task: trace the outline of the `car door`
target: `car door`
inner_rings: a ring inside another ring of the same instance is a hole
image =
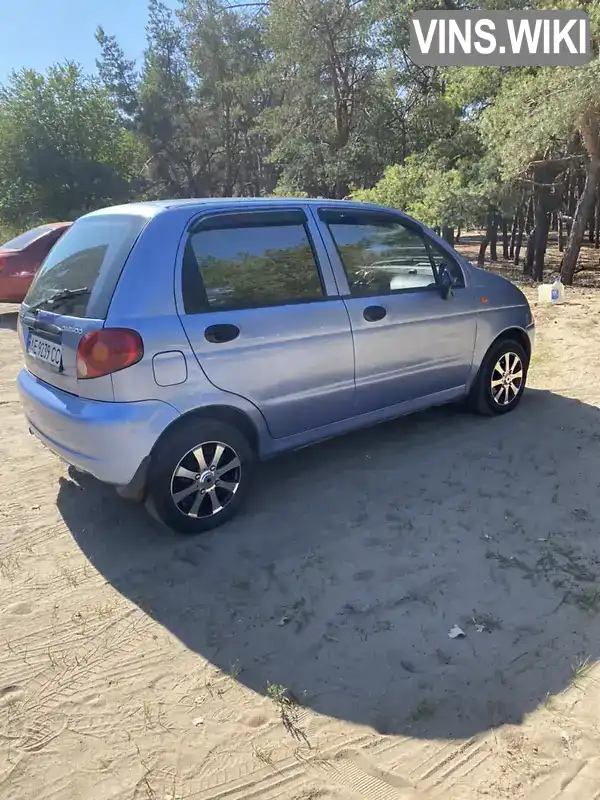
[[[317,212],[323,227],[324,240],[341,290],[347,293],[345,300],[351,323],[355,352],[356,407],[358,414],[424,398],[447,399],[464,391],[472,362],[476,330],[476,323],[471,290],[457,261],[412,221],[392,212],[372,210],[344,210],[323,206]],[[445,289],[442,280],[453,284],[451,289]]]
[[[322,427],[352,415],[354,404],[354,354],[348,314],[338,292],[329,261],[315,224],[302,207],[279,210],[253,210],[209,214],[198,219],[191,228],[184,247],[181,269],[182,323],[198,360],[208,379],[218,388],[245,397],[261,410],[272,437],[279,438]]]

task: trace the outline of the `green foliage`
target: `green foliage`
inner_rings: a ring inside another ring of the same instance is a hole
[[[584,152],[579,138],[591,116],[600,112],[600,59],[594,58],[584,67],[523,68],[511,70],[503,79],[495,97],[495,101],[482,115],[481,128],[487,148],[496,153],[501,167],[501,176],[505,181],[524,176],[533,162],[546,161]],[[590,14],[592,40],[597,50],[600,39],[600,4],[583,3],[578,5]],[[540,4],[547,8],[573,8],[578,6],[559,0]]]
[[[67,63],[50,68],[46,77],[29,69],[14,73],[0,92],[0,217],[11,224],[36,224],[43,220],[69,219],[98,206],[130,198],[132,181],[137,177],[143,157],[143,150],[132,134],[124,129],[106,92],[95,79],[86,77],[75,64]]]
[[[307,198],[309,197],[308,193],[294,186],[289,186],[280,182],[275,188],[272,193],[273,197],[288,198],[292,197],[297,198]]]
[[[473,221],[478,214],[481,207],[483,188],[477,185],[469,185],[465,182],[463,174],[457,169],[442,169],[437,167],[425,156],[408,156],[404,165],[395,165],[386,169],[384,176],[371,190],[358,190],[353,193],[353,198],[360,201],[380,204],[404,211],[432,227],[461,226]]]
[[[12,224],[0,219],[0,244],[6,242],[15,237],[20,233],[23,232],[20,226]]]
[[[380,175],[382,167],[398,158],[401,143],[389,123],[395,112],[396,89],[385,70],[378,68],[381,54],[372,24],[369,2],[350,3],[345,0],[271,0],[267,22],[267,40],[274,54],[271,76],[278,75],[283,91],[279,105],[265,111],[261,118],[261,129],[273,144],[269,160],[279,169],[284,185],[299,186],[313,195],[344,197],[349,187],[360,174],[364,183],[374,182]]]
[[[410,16],[421,9],[448,9],[448,0],[271,0],[264,4],[235,4],[228,0],[181,0],[176,12],[159,0],[148,0],[147,48],[140,64],[128,59],[114,36],[99,27],[96,34],[99,52],[97,77],[87,77],[72,63],[55,66],[44,75],[27,70],[14,74],[0,93],[0,224],[23,228],[45,220],[70,218],[98,206],[137,198],[205,196],[347,197],[398,207],[438,228],[486,224],[489,219],[511,215],[533,195],[541,217],[556,207],[567,170],[582,177],[592,161],[600,123],[600,62],[596,57],[582,68],[441,68],[416,66],[407,55]],[[453,9],[574,8],[572,0],[453,0]],[[590,14],[594,47],[600,46],[600,2],[575,3]]]

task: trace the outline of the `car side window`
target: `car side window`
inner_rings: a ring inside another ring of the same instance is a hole
[[[386,215],[350,213],[321,210],[320,215],[327,225],[336,246],[347,276],[351,296],[369,296],[390,294],[399,291],[424,289],[437,286],[437,281],[432,259],[424,239],[419,232]]]
[[[325,295],[317,263],[308,232],[300,214],[273,215],[261,214],[226,215],[224,220],[208,219],[206,224],[190,232],[184,253],[182,283],[184,309],[189,313],[282,305],[319,300]]]
[[[461,288],[465,286],[464,275],[460,266],[456,260],[446,251],[436,243],[428,239],[428,242],[436,269],[441,282],[448,282],[455,288]]]

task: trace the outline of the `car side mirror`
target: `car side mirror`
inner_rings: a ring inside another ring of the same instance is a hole
[[[449,272],[444,265],[440,271],[440,285],[442,297],[445,301],[449,299],[453,296],[452,280]]]

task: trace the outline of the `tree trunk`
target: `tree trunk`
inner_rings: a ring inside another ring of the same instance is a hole
[[[536,204],[536,220],[534,242],[533,267],[532,277],[537,281],[543,281],[544,262],[549,230],[549,215],[546,210],[545,206],[544,197],[540,195]]]
[[[522,242],[524,231],[523,219],[521,219],[517,232],[515,243],[514,256],[514,264],[518,266],[519,265],[521,248],[522,248]]]
[[[589,244],[594,244],[595,236],[595,204],[592,200],[588,221],[588,240]]]
[[[454,246],[454,227],[445,226],[443,230],[443,238],[446,242],[452,246]]]
[[[537,221],[536,212],[539,202],[539,188],[534,187],[534,193],[531,198],[528,211],[526,226],[526,230],[528,234],[526,257],[523,269],[524,274],[530,276],[533,274],[533,269],[535,253],[535,249],[537,236]]]
[[[499,221],[495,220],[492,226],[490,242],[490,259],[493,263],[498,261],[497,252],[497,242],[498,226],[498,222]]]
[[[595,249],[600,249],[600,185],[599,185],[596,196],[595,213]]]
[[[479,266],[483,266],[485,259],[485,254],[488,244],[490,245],[490,255],[491,261],[497,261],[497,254],[496,250],[497,244],[497,236],[499,220],[497,210],[488,210],[486,217],[486,230],[484,238],[481,243],[477,260]]]
[[[528,201],[526,218],[525,223],[525,230],[528,235],[531,233],[533,227],[534,207],[534,196],[532,195]]]
[[[558,224],[558,244],[559,252],[564,252],[564,228],[563,219],[562,215],[559,215]]]
[[[591,111],[581,130],[581,137],[588,153],[589,159],[586,168],[585,183],[576,208],[561,268],[561,281],[568,286],[572,284],[585,229],[585,225],[589,217],[597,192],[600,175],[600,145],[599,141],[600,125],[600,113]]]
[[[523,269],[524,275],[532,276],[534,258],[536,231],[534,227],[529,234],[527,244],[526,257]]]
[[[481,242],[477,260],[478,266],[483,267],[485,260],[485,253],[490,240],[487,230],[484,238]]]
[[[515,254],[515,246],[518,227],[519,229],[519,224],[521,212],[521,207],[519,206],[514,214],[509,245],[509,259],[513,259]]]
[[[508,260],[510,256],[509,255],[509,245],[508,222],[506,219],[503,219],[502,228],[503,250],[503,259]]]
[[[600,159],[598,158],[596,145],[596,153],[587,164],[585,184],[577,205],[561,268],[561,280],[566,285],[572,285],[578,258],[584,236],[586,222],[593,204],[600,171]]]
[[[455,244],[459,244],[460,242],[461,233],[461,229],[459,226],[457,229],[455,240]]]
[[[569,217],[573,217],[575,211],[576,203],[576,181],[571,179],[569,186],[567,201],[567,214]]]

